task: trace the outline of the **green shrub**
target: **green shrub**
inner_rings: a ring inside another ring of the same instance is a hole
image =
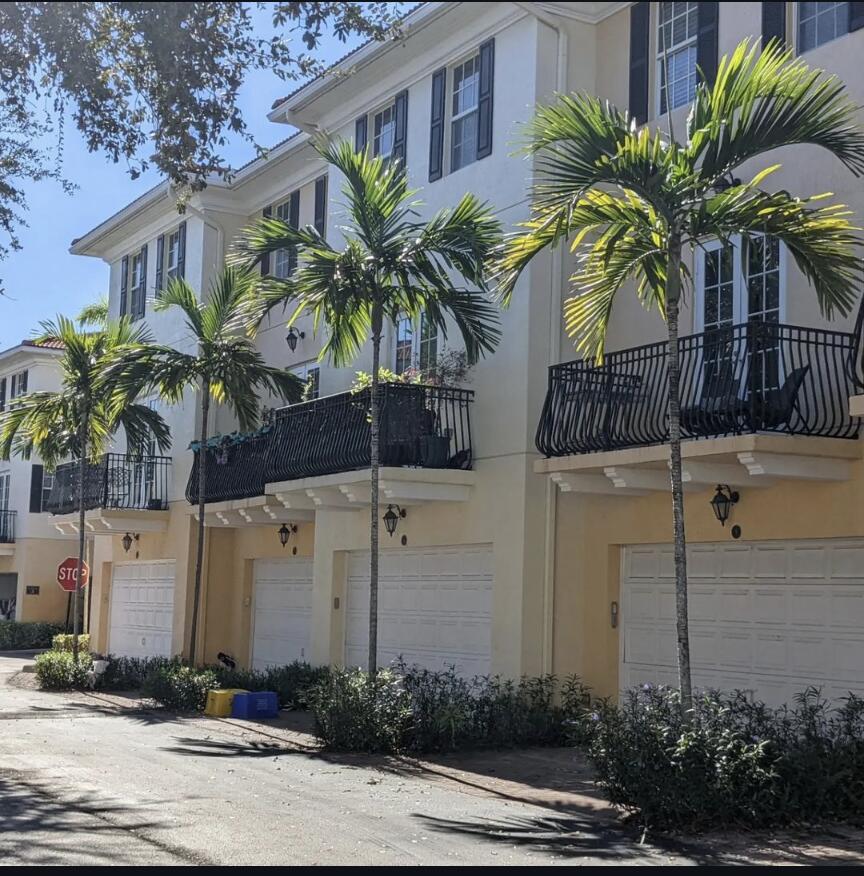
[[[59,633],[53,636],[51,646],[53,650],[58,651],[72,652],[73,648],[73,634]],[[79,634],[78,639],[79,651],[89,651],[90,642],[90,638],[89,634]]]
[[[88,653],[82,651],[76,664],[71,653],[56,651],[48,651],[37,655],[35,663],[36,675],[41,688],[47,690],[67,690],[84,688],[88,683],[88,674],[92,669],[92,661]]]
[[[462,678],[452,669],[438,672],[397,664],[395,673],[387,673],[383,696],[374,698],[367,675],[359,671],[347,673],[333,671],[337,676],[319,683],[309,695],[319,737],[327,748],[360,751],[411,751],[416,753],[474,748],[501,748],[536,745],[561,745],[583,743],[589,736],[588,690],[575,677],[567,680],[559,693],[555,677],[527,678],[514,682],[495,677]],[[363,712],[367,707],[375,713],[372,720],[364,724]],[[392,717],[390,727],[381,726]],[[408,720],[402,712],[407,707]]]
[[[108,655],[107,659],[108,665],[104,673],[99,677],[98,684],[99,688],[105,690],[119,691],[138,690],[142,688],[148,675],[156,670],[177,663],[169,658],[160,657],[138,658]]]
[[[694,830],[734,826],[769,827],[805,822],[860,820],[864,817],[864,700],[851,696],[833,708],[812,687],[798,696],[794,707],[775,710],[749,700],[745,694],[703,694],[696,698],[692,717],[686,722],[681,714],[678,691],[648,686],[628,693],[620,706],[603,704],[594,712],[595,734],[591,751],[600,782],[613,802],[633,812],[645,826]]]
[[[51,647],[53,637],[64,630],[62,625],[40,622],[24,622],[4,620],[0,620],[0,651],[13,650],[31,650],[42,649]]]
[[[150,670],[144,681],[142,692],[165,708],[177,711],[201,711],[205,708],[208,690],[219,688],[219,682],[214,671],[207,669],[201,669],[184,665],[178,660],[171,660]]]
[[[397,753],[403,749],[411,717],[410,699],[399,676],[388,670],[381,670],[374,678],[359,670],[332,669],[308,693],[308,700],[315,717],[316,733],[327,750],[378,753]]]

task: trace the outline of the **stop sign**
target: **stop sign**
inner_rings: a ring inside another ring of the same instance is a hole
[[[72,557],[67,557],[58,565],[57,581],[62,590],[71,593],[75,592],[78,573],[78,558]],[[86,562],[82,564],[82,577],[81,588],[86,587],[89,581],[90,570]]]

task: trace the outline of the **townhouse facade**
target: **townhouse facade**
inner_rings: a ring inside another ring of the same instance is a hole
[[[560,315],[572,266],[567,251],[538,256],[523,276],[502,322],[500,348],[452,386],[387,386],[382,508],[396,515],[381,557],[380,656],[473,674],[579,673],[601,696],[641,681],[671,681],[675,674],[668,456],[659,379],[664,370],[663,322],[625,294],[616,307],[605,365],[576,361]],[[145,320],[158,341],[184,348],[191,343],[175,315],[153,312],[153,300],[167,277],[180,274],[203,295],[238,233],[261,214],[316,226],[338,245],[341,182],[310,146],[316,133],[345,138],[377,155],[399,157],[429,216],[470,190],[493,205],[508,230],[527,217],[532,161],[512,154],[521,123],[557,92],[588,91],[631,109],[641,123],[683,126],[699,68],[709,71],[743,38],[782,38],[812,64],[838,73],[861,102],[862,3],[425,3],[407,16],[399,41],[363,46],[338,65],[351,74],[321,77],[275,103],[269,119],[297,131],[225,183],[195,194],[181,217],[168,184],[158,186],[73,243],[72,252],[100,258],[110,266],[110,311]],[[827,323],[806,283],[777,241],[705,243],[692,266],[695,285],[682,323],[689,417],[685,456],[696,684],[749,688],[774,702],[813,682],[833,695],[858,686],[864,665],[864,524],[859,421],[849,408],[858,383],[861,327],[853,315]],[[351,387],[355,371],[369,371],[372,353],[364,351],[353,369],[336,369],[318,357],[324,338],[302,319],[289,334],[277,313],[256,340],[268,361],[292,369],[309,382],[309,401],[273,410],[259,432],[215,442],[209,453],[206,566],[198,651],[209,663],[222,651],[255,668],[302,658],[317,663],[365,664],[368,599],[368,454]],[[181,653],[187,646],[194,565],[194,438],[198,400],[163,409],[175,441],[171,456],[132,463],[118,448],[89,504],[88,526],[95,538],[91,624],[97,650],[136,655]],[[777,184],[804,195],[830,191],[862,214],[861,184],[815,149],[778,154]],[[432,336],[422,320],[387,326],[387,368],[426,367],[459,346],[454,337]],[[739,497],[722,527],[711,503],[719,484]],[[270,258],[261,270],[286,277],[295,266],[292,252]],[[229,435],[236,429],[227,410],[217,410],[215,431]],[[71,531],[72,515],[60,513],[54,522]],[[666,53],[669,83],[659,74]]]
[[[14,454],[9,461],[0,461],[0,617],[22,621],[64,622],[67,609],[67,597],[56,583],[56,567],[75,547],[74,543],[59,533],[46,513],[54,476],[36,457],[26,460]],[[25,341],[0,353],[0,414],[11,409],[27,392],[54,391],[59,389],[61,377],[58,361],[63,352],[56,342]]]

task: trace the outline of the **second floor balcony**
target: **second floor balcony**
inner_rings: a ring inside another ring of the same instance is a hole
[[[171,457],[147,455],[141,456],[108,452],[94,462],[88,462],[84,482],[84,511],[99,509],[113,511],[166,511],[168,506]],[[77,461],[57,466],[52,487],[42,509],[55,515],[66,515],[79,512],[79,478],[80,466]]]
[[[255,434],[214,440],[208,448],[206,502],[222,502],[263,496],[267,485],[369,469],[371,456],[370,391],[366,389],[355,392],[345,392],[274,410],[264,428]],[[380,457],[382,468],[402,468],[471,470],[472,464],[470,405],[474,392],[462,389],[410,384],[384,384],[380,390]],[[196,452],[186,494],[191,504],[198,502],[200,448]]]
[[[17,512],[10,510],[4,510],[0,509],[0,545],[14,545],[16,536],[16,526]]]

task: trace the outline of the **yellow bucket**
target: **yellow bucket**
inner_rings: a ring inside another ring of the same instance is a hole
[[[234,695],[238,693],[246,693],[247,691],[240,689],[218,689],[208,691],[205,714],[212,717],[227,717],[231,715],[232,703]]]

